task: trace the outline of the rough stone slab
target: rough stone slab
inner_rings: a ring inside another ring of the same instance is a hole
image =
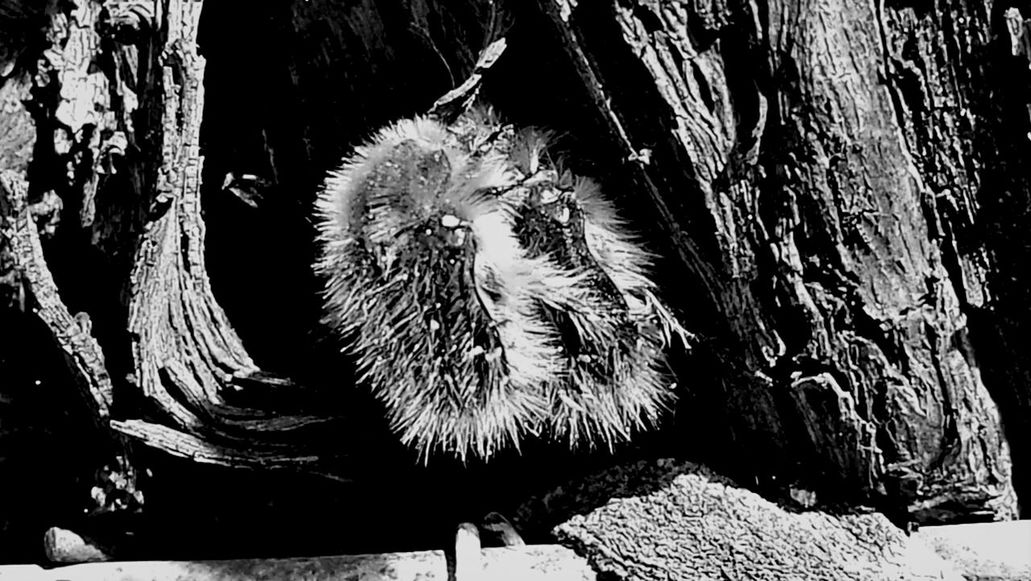
[[[553,530],[560,542],[586,556],[597,571],[614,579],[642,581],[680,579],[725,581],[738,579],[779,580],[962,580],[962,576],[926,546],[912,541],[881,514],[835,516],[819,512],[791,513],[703,467],[684,462],[661,460],[617,467],[557,491],[520,511],[520,518],[552,511],[572,516]],[[578,512],[577,502],[586,508]]]

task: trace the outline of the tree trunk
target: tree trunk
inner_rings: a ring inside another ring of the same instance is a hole
[[[958,6],[917,16],[912,8],[871,6],[832,0],[805,3],[667,8],[650,2],[612,7],[545,4],[610,129],[622,142],[627,155],[649,147],[652,163],[643,168],[653,201],[673,228],[674,248],[702,288],[700,298],[710,315],[716,371],[712,384],[694,386],[704,401],[702,414],[718,413],[705,430],[735,444],[732,470],[744,459],[766,476],[797,478],[825,494],[833,487],[902,504],[920,521],[1012,515],[1016,506],[1010,482],[1010,457],[997,408],[983,382],[966,315],[993,306],[990,274],[996,274],[990,242],[969,235],[979,204],[990,203],[995,194],[977,191],[993,164],[971,161],[1003,155],[980,135],[1002,121],[985,97],[985,70],[1008,55],[995,51],[986,8]],[[1000,393],[1027,391],[1023,385],[998,386]]]
[[[79,0],[46,6],[44,47],[30,54],[0,46],[0,57],[16,63],[0,88],[9,140],[0,148],[3,228],[0,268],[7,268],[12,309],[25,305],[67,355],[64,360],[120,466],[141,466],[137,443],[198,462],[254,469],[285,469],[361,481],[376,453],[361,444],[378,408],[350,391],[348,362],[321,340],[308,207],[323,173],[379,125],[421,112],[470,74],[481,50],[502,35],[508,50],[485,76],[482,98],[515,123],[558,130],[573,165],[598,177],[661,254],[664,292],[701,340],[679,364],[681,398],[674,419],[645,445],[704,460],[746,482],[791,496],[814,493],[818,503],[874,503],[920,522],[1010,518],[1018,510],[1012,482],[1027,496],[1031,361],[1022,346],[1031,328],[1031,284],[1022,267],[1028,259],[1028,29],[1018,9],[959,1],[931,7],[862,4],[843,0],[732,3],[582,2],[547,0],[498,6],[489,0],[389,2],[320,0],[270,6],[198,1],[114,2]],[[35,133],[30,164],[25,136],[30,112]]]

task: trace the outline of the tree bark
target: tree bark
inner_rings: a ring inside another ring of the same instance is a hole
[[[977,83],[942,83],[936,78],[992,64],[991,25],[983,8],[961,6],[940,22],[932,10],[913,23],[913,9],[821,0],[805,4],[663,6],[655,3],[619,3],[614,7],[545,3],[602,115],[629,155],[648,146],[652,163],[642,169],[653,200],[669,224],[681,258],[700,285],[712,328],[717,373],[712,384],[696,385],[706,403],[699,417],[716,409],[719,422],[705,425],[735,444],[734,468],[745,458],[773,474],[815,483],[823,495],[834,487],[903,504],[917,520],[1010,516],[1016,507],[1010,482],[1010,459],[997,408],[983,382],[965,314],[987,305],[991,248],[982,243],[958,250],[954,232],[972,221],[980,172],[966,160],[1000,154],[970,128],[975,119],[994,122],[989,106],[966,94],[980,92]],[[902,102],[903,45],[938,36],[938,46],[959,46],[926,71],[924,102]],[[998,390],[1016,392],[1027,388],[1013,383]]]
[[[109,2],[81,0],[47,5],[46,47],[20,77],[36,132],[31,165],[24,169],[25,145],[3,148],[4,264],[19,274],[31,310],[53,336],[115,455],[131,459],[136,442],[200,462],[236,467],[299,470],[344,479],[361,477],[352,460],[366,408],[357,407],[346,421],[313,394],[347,384],[346,362],[311,337],[319,315],[307,208],[323,173],[372,130],[399,117],[420,113],[470,75],[480,51],[500,35],[510,41],[506,53],[485,76],[483,99],[516,123],[541,125],[565,132],[572,162],[597,173],[631,217],[660,226],[646,235],[665,255],[663,285],[701,341],[681,364],[681,405],[658,444],[773,489],[815,492],[819,502],[873,502],[922,522],[1009,518],[1016,513],[1008,435],[1019,468],[1027,465],[1029,356],[1020,349],[1031,327],[1027,276],[1020,268],[1027,256],[1027,28],[1018,9],[959,0],[935,9],[830,0],[671,4],[647,1],[510,3],[503,7],[490,1],[344,2],[325,0],[256,7],[195,1]],[[220,187],[228,175],[259,175],[257,190],[234,197]],[[1001,82],[1012,73],[1023,84],[1011,90]],[[54,194],[63,202],[54,228]],[[10,78],[0,90],[20,94]],[[5,118],[25,113],[5,104]]]

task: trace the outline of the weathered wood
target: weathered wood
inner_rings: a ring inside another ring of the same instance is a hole
[[[147,225],[131,272],[128,327],[133,339],[134,377],[143,393],[157,402],[174,424],[186,431],[203,431],[216,434],[234,431],[273,434],[320,422],[323,418],[279,416],[266,412],[236,407],[222,402],[231,377],[258,372],[211,292],[204,259],[204,224],[200,217],[200,172],[203,161],[199,152],[199,131],[203,101],[204,60],[195,53],[195,36],[201,8],[201,2],[172,2],[161,15],[166,20],[154,28],[167,31],[167,38],[157,39],[163,47],[157,62],[151,63],[151,69],[162,71],[151,79],[162,93],[161,138],[153,151],[160,151],[158,181],[153,185],[152,220]]]
[[[181,432],[169,427],[139,420],[111,421],[112,428],[147,445],[175,456],[207,464],[213,464],[227,467],[272,469],[277,468],[298,468],[308,466],[310,471],[318,472],[317,468],[320,464],[320,458],[317,454],[300,455],[295,448],[288,446],[275,447],[271,446],[253,449],[248,449],[243,446],[223,446],[193,435]],[[325,475],[338,479],[343,479],[339,476],[329,473]]]
[[[1029,182],[1027,169],[1028,141],[1022,125],[1029,118],[1023,89],[1029,82],[1028,24],[1017,8],[1008,9],[1003,18],[982,2],[948,2],[938,10],[924,11],[914,6],[885,4],[877,13],[880,34],[884,45],[883,68],[892,102],[892,111],[902,134],[899,140],[923,180],[920,202],[931,240],[937,246],[960,310],[969,322],[969,337],[962,326],[951,339],[973,372],[982,376],[999,411],[1013,457],[1013,480],[1021,496],[1028,492],[1029,427],[1031,358],[1022,346],[1031,338],[1027,305],[1027,232]],[[956,429],[961,439],[969,436],[960,422]],[[959,397],[952,405],[977,401]],[[953,478],[953,474],[939,473],[939,478]]]
[[[682,261],[704,290],[717,377],[688,384],[704,404],[694,418],[735,451],[721,460],[727,468],[779,480],[808,482],[826,496],[863,497],[905,506],[914,518],[925,521],[961,517],[1007,518],[1015,514],[1009,453],[997,410],[981,378],[957,289],[968,283],[947,268],[937,223],[929,225],[925,200],[935,195],[908,147],[899,124],[907,118],[884,88],[884,25],[872,6],[837,0],[819,0],[803,5],[773,2],[763,12],[755,5],[670,6],[659,3],[576,4],[559,1],[541,1],[564,40],[598,115],[628,156],[647,147],[651,163],[638,166],[645,189],[663,217]],[[955,59],[968,59],[987,41],[976,35]],[[969,15],[982,28],[989,26],[982,14]]]
[[[23,581],[81,581],[104,580],[137,581],[256,581],[265,580],[288,581],[306,579],[359,579],[363,581],[445,581],[450,579],[444,551],[420,551],[422,552],[268,560],[206,561],[153,561],[94,563],[61,567],[50,570],[29,566],[0,566],[0,578]],[[587,581],[595,579],[595,574],[583,559],[568,549],[555,545],[537,545],[517,548],[488,548],[481,551],[483,563],[482,577],[458,577],[458,581],[477,579],[532,581]]]
[[[68,262],[57,265],[65,281],[71,281],[64,293],[108,326],[125,330],[106,339],[131,339],[131,361],[104,361],[96,344],[85,375],[92,384],[100,420],[108,417],[114,382],[140,391],[178,432],[163,430],[160,438],[133,423],[121,424],[117,433],[138,436],[144,443],[207,461],[274,466],[298,466],[310,462],[310,451],[290,452],[289,439],[309,427],[325,424],[327,417],[285,414],[230,405],[223,396],[239,390],[237,379],[264,376],[249,357],[210,290],[204,259],[204,226],[200,216],[200,176],[199,129],[203,104],[203,59],[196,54],[195,39],[202,3],[170,1],[156,11],[138,2],[103,3],[87,0],[51,7],[50,48],[40,60],[33,95],[37,128],[52,156],[36,160],[41,168],[49,162],[52,173],[37,188],[55,188],[64,202],[63,224],[56,243],[66,260],[78,256],[98,269],[97,281],[76,280]],[[52,288],[29,276],[29,288],[45,308],[39,311],[63,344],[74,341],[60,338],[77,328]],[[125,288],[120,306],[109,295],[100,302],[85,300],[90,284],[109,289]],[[203,452],[203,437],[219,440]],[[64,323],[46,314],[65,311]],[[39,251],[34,262],[23,265],[43,264]]]
[[[29,96],[30,82],[27,75],[19,71],[12,77],[5,79],[0,76],[0,168],[24,173],[28,166],[35,140],[35,131],[31,117],[22,102]]]
[[[51,331],[56,341],[66,353],[85,401],[89,404],[96,422],[103,424],[109,419],[112,400],[112,382],[107,372],[101,347],[90,333],[88,318],[73,316],[62,301],[58,288],[44,258],[36,223],[28,204],[27,186],[16,172],[6,171],[0,174],[0,224],[4,226],[3,237],[10,249],[16,267],[22,275],[36,302],[35,313]]]

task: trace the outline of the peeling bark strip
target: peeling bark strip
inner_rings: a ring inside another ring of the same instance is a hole
[[[204,261],[204,230],[199,201],[201,159],[199,145],[204,61],[196,53],[195,38],[202,2],[102,2],[81,0],[51,7],[48,48],[37,65],[31,106],[39,135],[35,191],[52,189],[60,195],[64,209],[55,244],[61,263],[55,267],[44,262],[35,224],[26,208],[30,201],[18,177],[4,181],[11,203],[20,204],[9,217],[11,249],[40,308],[37,313],[68,353],[97,419],[105,423],[112,414],[115,383],[138,389],[174,428],[132,419],[116,422],[110,434],[120,443],[126,435],[173,454],[227,466],[309,468],[316,472],[333,472],[311,451],[311,428],[327,425],[327,417],[280,414],[229,405],[223,397],[241,383],[280,385],[284,382],[257,369],[212,295]],[[127,330],[131,345],[107,344],[107,353],[119,355],[108,362],[88,326],[92,316],[109,328]],[[66,283],[65,298],[90,310],[72,318],[50,273],[54,267]],[[89,301],[89,295],[128,285],[123,304]],[[69,265],[81,259],[98,270],[77,271]]]
[[[22,273],[36,303],[34,313],[48,327],[67,358],[84,399],[89,405],[95,419],[104,425],[109,417],[112,400],[112,383],[107,371],[100,345],[90,333],[88,316],[80,313],[74,317],[62,301],[57,287],[44,257],[35,221],[27,201],[27,187],[22,177],[14,172],[4,171],[0,175],[0,233],[14,260],[14,267]]]
[[[235,379],[261,376],[212,294],[204,260],[204,230],[199,201],[200,171],[203,161],[199,151],[199,130],[203,101],[204,61],[195,50],[196,30],[202,3],[170,1],[158,14],[156,47],[149,51],[156,59],[148,65],[155,72],[153,92],[161,96],[144,106],[153,108],[161,104],[159,140],[151,144],[160,155],[152,197],[146,196],[151,214],[138,248],[131,275],[128,326],[132,339],[134,380],[145,396],[153,400],[180,432],[143,422],[120,422],[118,430],[141,439],[144,443],[201,461],[240,466],[283,467],[312,465],[316,460],[293,432],[326,423],[324,417],[279,415],[274,412],[233,406],[223,400]]]
[[[27,186],[19,171],[0,170],[0,257],[10,257],[12,270],[21,280],[16,283],[22,291],[22,309],[28,301],[25,293],[31,296],[32,312],[48,329],[66,361],[71,378],[91,412],[91,419],[98,424],[105,439],[94,449],[89,450],[98,464],[106,463],[94,476],[94,494],[87,514],[101,514],[112,511],[133,510],[139,506],[136,498],[126,502],[124,492],[136,489],[137,472],[131,462],[132,457],[128,439],[110,428],[109,422],[113,400],[112,384],[100,345],[92,334],[90,318],[85,312],[78,312],[73,316],[63,302],[43,253],[36,218],[58,212],[61,206],[53,207],[47,198],[31,206],[27,204]],[[124,481],[120,490],[111,490],[106,477],[115,474]]]
[[[649,2],[621,2],[612,7],[543,0],[607,126],[628,152],[653,148],[652,163],[641,170],[671,229],[683,260],[704,282],[730,345],[728,366],[741,374],[724,382],[730,438],[760,459],[775,445],[786,467],[799,462],[811,473],[827,473],[826,485],[842,479],[852,491],[905,504],[916,519],[928,521],[959,515],[1007,518],[1015,513],[1009,454],[995,406],[979,376],[956,289],[969,283],[953,279],[923,209],[933,194],[906,144],[891,93],[883,84],[884,49],[879,16],[872,4],[838,0],[814,0],[804,4],[770,3],[763,12],[754,4],[737,14],[721,4],[705,7]]]

